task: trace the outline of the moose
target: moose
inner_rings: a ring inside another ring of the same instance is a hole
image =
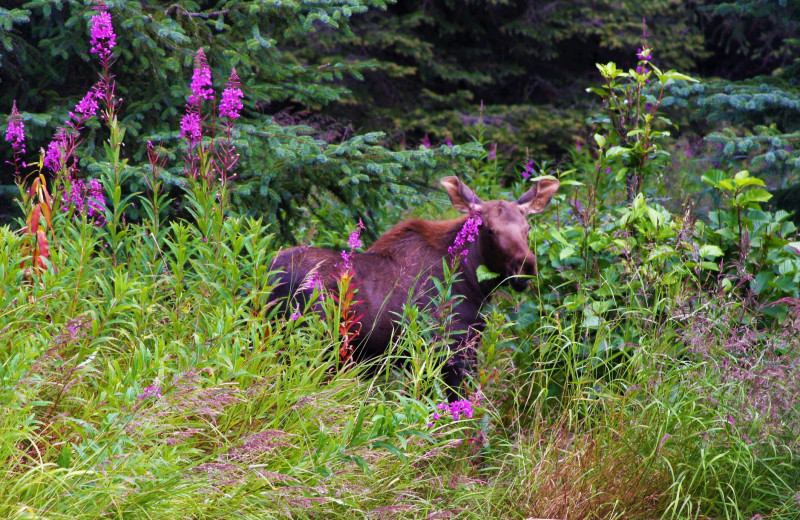
[[[528,244],[529,224],[526,217],[543,211],[559,188],[558,180],[546,178],[539,180],[516,201],[497,200],[483,201],[456,176],[441,179],[455,210],[468,215],[453,220],[435,221],[411,219],[400,222],[382,235],[363,253],[354,253],[351,258],[354,282],[359,284],[357,295],[361,326],[354,339],[357,359],[374,358],[386,352],[399,328],[398,321],[405,303],[410,302],[422,309],[431,306],[435,288],[432,278],[443,278],[443,260],[453,260],[453,243],[460,239],[464,245],[457,263],[458,274],[451,293],[458,298],[452,310],[451,356],[444,366],[443,375],[449,400],[457,400],[463,380],[471,369],[476,340],[485,325],[480,310],[497,286],[508,284],[518,292],[527,288],[531,277],[536,275],[536,258]],[[330,290],[336,289],[335,275],[342,261],[339,252],[316,247],[300,246],[281,251],[273,261],[272,267],[277,273],[275,295],[286,310],[312,295],[312,280],[319,281]],[[489,279],[478,280],[477,269],[482,265],[499,276]],[[465,223],[473,225],[473,242],[463,242]]]

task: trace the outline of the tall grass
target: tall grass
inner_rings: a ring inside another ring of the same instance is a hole
[[[297,321],[274,316],[269,303],[269,257],[276,248],[267,229],[257,221],[232,217],[219,221],[213,241],[205,239],[204,225],[174,221],[157,245],[145,225],[128,225],[129,246],[117,251],[118,266],[104,244],[104,229],[57,214],[60,249],[40,277],[26,280],[19,236],[6,227],[0,233],[2,275],[0,337],[3,422],[0,515],[4,518],[722,518],[797,518],[799,488],[796,329],[759,330],[754,322],[747,331],[730,320],[739,310],[737,299],[695,301],[692,308],[665,317],[658,307],[632,307],[612,318],[640,330],[642,340],[619,357],[604,356],[607,336],[586,337],[580,326],[584,317],[564,306],[534,329],[530,337],[516,337],[498,310],[489,319],[476,378],[484,398],[474,418],[431,420],[441,382],[424,320],[409,311],[407,333],[396,341],[395,360],[367,373],[362,366],[338,370],[337,348],[323,314],[307,313]],[[730,377],[733,363],[745,363],[758,380]]]

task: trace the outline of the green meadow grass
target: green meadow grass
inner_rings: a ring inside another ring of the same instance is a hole
[[[529,335],[515,334],[506,312],[526,300],[537,301],[536,292],[498,296],[499,306],[491,308],[472,388],[483,396],[473,418],[432,420],[444,392],[438,374],[443,358],[428,315],[408,310],[406,334],[397,340],[388,362],[339,370],[337,326],[307,308],[298,321],[277,316],[270,304],[269,260],[278,248],[261,222],[242,218],[220,219],[208,227],[177,221],[154,234],[148,228],[129,225],[115,255],[110,254],[105,230],[58,215],[53,226],[58,237],[47,270],[33,276],[22,253],[22,236],[5,226],[0,233],[0,518],[23,519],[507,518],[512,519],[800,518],[800,460],[796,454],[798,434],[796,323],[767,331],[730,322],[736,299],[696,301],[690,310],[670,315],[634,305],[613,319],[642,331],[640,343],[622,348],[623,358],[603,356],[604,333],[586,336],[575,313],[565,307],[542,319]],[[728,348],[737,341],[760,346],[757,354]],[[757,378],[731,377],[743,361]]]

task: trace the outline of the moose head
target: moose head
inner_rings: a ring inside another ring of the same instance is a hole
[[[523,290],[528,286],[530,277],[536,275],[536,255],[528,246],[528,234],[531,229],[526,216],[542,212],[559,188],[559,182],[554,179],[545,178],[538,181],[516,201],[497,200],[483,201],[468,187],[456,177],[452,176],[441,180],[455,209],[463,213],[479,213],[482,223],[477,245],[483,253],[485,266],[491,271],[497,273],[516,290]]]

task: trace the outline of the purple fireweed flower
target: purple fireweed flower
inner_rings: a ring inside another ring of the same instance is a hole
[[[481,401],[481,396],[479,392],[470,399],[462,399],[449,403],[445,402],[437,404],[436,407],[440,412],[449,413],[453,420],[457,421],[463,416],[469,419],[473,419],[475,411],[474,407],[479,405]],[[434,412],[432,418],[432,422],[428,424],[429,427],[433,426],[433,422],[440,420],[443,416],[438,412]]]
[[[299,310],[299,307],[295,306],[294,312],[291,314],[290,318],[292,321],[296,321],[300,319],[302,315]]]
[[[96,179],[91,179],[86,188],[86,216],[97,226],[101,226],[106,224],[106,220],[104,214],[106,208],[106,204],[103,192],[104,186]]]
[[[352,270],[352,260],[353,252],[344,250],[341,253],[342,262],[341,269],[342,267],[342,272],[346,272]]]
[[[212,86],[211,74],[203,48],[201,46],[196,54],[194,62],[194,68],[191,86],[191,93],[188,99],[190,104],[199,104],[203,99],[210,100],[214,98],[213,91],[210,87]]]
[[[421,140],[421,144],[425,147],[423,148],[430,149],[431,147],[431,145],[429,137],[427,133],[426,133],[424,137]]]
[[[356,228],[351,234],[348,241],[348,246],[351,250],[343,250],[341,253],[341,257],[343,261],[341,268],[343,273],[352,269],[352,259],[355,249],[363,246],[363,245],[360,239],[360,234],[365,227],[360,218]]]
[[[459,420],[461,414],[470,419],[473,417],[474,413],[473,405],[469,400],[465,399],[461,399],[450,404],[450,411],[452,416],[454,420]]]
[[[106,204],[103,192],[104,188],[100,182],[96,179],[91,179],[87,184],[84,180],[78,179],[71,179],[71,183],[70,190],[63,193],[62,198],[62,211],[66,212],[72,207],[76,215],[85,215],[90,222],[96,226],[100,227],[106,224],[106,220],[104,214],[106,208]]]
[[[474,242],[482,222],[480,216],[476,213],[466,219],[453,244],[448,249],[449,254],[455,258],[461,256],[466,257],[468,253],[468,249],[466,247],[468,242]]]
[[[240,86],[241,85],[234,67],[227,84],[227,88],[223,91],[222,98],[220,105],[220,116],[229,118],[234,120],[240,117],[240,112],[243,108],[242,99],[244,96]]]
[[[97,88],[93,87],[75,107],[75,112],[70,112],[68,116],[79,124],[95,115],[99,107],[97,102],[98,92]]]
[[[63,193],[62,198],[63,205],[62,206],[62,211],[67,212],[70,206],[72,206],[76,213],[83,213],[84,209],[84,193],[85,189],[83,180],[73,179],[71,182],[70,190]]]
[[[44,165],[54,172],[58,172],[61,168],[65,159],[64,154],[64,150],[66,146],[66,142],[63,133],[60,132],[53,141],[49,143],[45,156]]]
[[[106,60],[111,56],[113,47],[116,45],[116,37],[113,28],[111,14],[104,10],[105,6],[102,6],[102,10],[91,18],[90,24],[91,28],[90,32],[91,36],[90,44],[91,48],[90,52],[98,54],[102,60]]]
[[[646,66],[642,65],[638,65],[635,70],[635,72],[641,75],[646,76],[651,72]],[[649,79],[645,79],[645,83],[649,83],[650,81]]]
[[[651,49],[647,48],[648,47],[642,48],[640,47],[637,52],[637,57],[641,60],[650,60],[652,59],[652,55],[650,53]]]
[[[7,119],[8,123],[5,140],[11,144],[15,154],[25,154],[25,136],[24,123],[16,105],[16,101],[14,100],[11,113]]]
[[[157,378],[151,385],[144,389],[143,393],[138,396],[139,401],[149,397],[153,397],[157,399],[162,396],[161,391],[161,386]]]
[[[492,143],[490,146],[489,154],[488,156],[489,160],[496,160],[497,143]]]
[[[366,228],[360,218],[356,228],[350,235],[348,243],[348,248],[353,249],[363,247],[360,237],[361,231]]]
[[[534,166],[534,162],[531,158],[528,162],[524,167],[521,175],[522,175],[523,179],[527,179],[531,177],[535,173]]]
[[[202,134],[202,130],[200,116],[195,112],[190,110],[183,118],[181,121],[181,132],[180,136],[185,138],[190,145],[195,145],[200,141]]]

